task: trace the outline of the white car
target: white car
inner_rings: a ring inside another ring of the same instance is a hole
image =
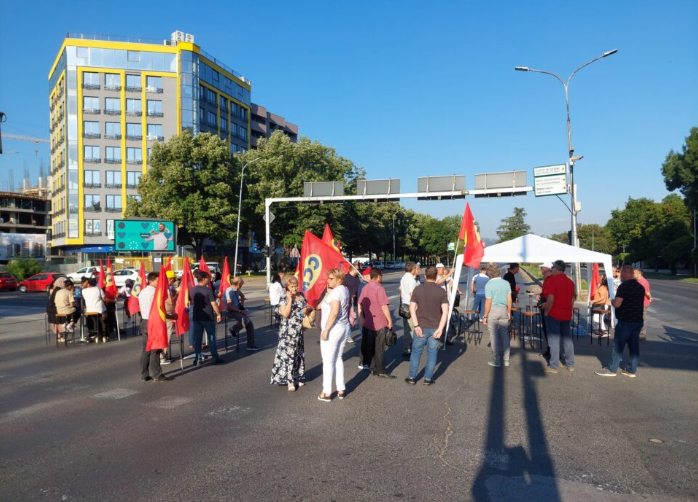
[[[114,277],[115,285],[119,288],[123,287],[128,279],[135,281],[138,276],[139,270],[132,268],[124,268],[113,272]]]
[[[89,266],[91,267],[86,267],[79,269],[76,273],[67,274],[67,277],[71,279],[74,283],[79,285],[81,283],[82,277],[87,277],[89,278],[98,276],[98,271],[96,267]]]

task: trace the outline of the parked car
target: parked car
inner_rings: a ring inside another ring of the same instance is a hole
[[[401,270],[405,270],[404,269],[406,265],[406,262],[402,261],[397,261],[399,262],[395,262],[395,269]]]
[[[373,262],[372,263],[371,268],[375,268],[381,270],[385,269],[383,261],[375,261]]]
[[[0,290],[6,290],[15,291],[17,288],[17,282],[15,277],[11,273],[7,272],[0,272]]]
[[[123,287],[128,279],[135,281],[139,274],[139,270],[134,268],[124,268],[113,272],[115,285],[119,288]]]
[[[79,269],[76,273],[67,274],[67,277],[71,279],[75,284],[80,284],[82,277],[87,277],[89,278],[98,276],[98,271],[97,267],[89,266],[91,267],[86,267]]]
[[[390,270],[392,270],[396,268],[396,262],[392,261],[389,261],[385,263],[385,269]]]
[[[60,277],[66,277],[66,274],[43,272],[34,275],[18,283],[18,287],[21,292],[38,291],[49,292],[49,290],[54,281]]]
[[[206,264],[209,270],[208,271],[212,276],[216,276],[222,273],[222,270],[220,266],[217,262],[206,262]],[[197,262],[198,263],[194,263],[190,266],[192,267],[192,271],[200,269],[199,268],[199,263]]]

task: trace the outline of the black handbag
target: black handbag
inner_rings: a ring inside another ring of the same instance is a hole
[[[396,344],[397,340],[397,336],[395,332],[391,329],[388,329],[385,339],[386,346],[393,346]]]
[[[410,319],[411,316],[410,311],[409,304],[407,304],[401,303],[398,312],[399,316],[405,319]]]

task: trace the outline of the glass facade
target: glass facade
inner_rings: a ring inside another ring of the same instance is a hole
[[[78,47],[66,47],[68,66],[80,66],[102,68],[111,68],[158,71],[176,72],[176,54],[142,51]]]
[[[199,124],[199,63],[199,59],[198,54],[190,51],[180,51],[180,90],[181,112],[181,124],[182,130],[188,130],[194,135],[200,133]]]

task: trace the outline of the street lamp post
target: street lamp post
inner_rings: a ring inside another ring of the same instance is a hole
[[[581,160],[581,156],[575,158],[571,137],[571,127],[569,107],[569,89],[570,81],[578,71],[600,59],[607,57],[616,53],[617,49],[606,52],[579,67],[571,73],[566,82],[565,82],[557,75],[551,72],[524,67],[515,67],[515,71],[527,71],[545,74],[552,76],[558,80],[563,86],[565,91],[567,122],[568,157],[570,176],[571,216],[571,235],[572,245],[578,246],[577,227],[577,210],[576,190],[574,180],[574,166],[576,161]],[[576,289],[579,296],[580,291],[580,273],[579,264],[575,263],[575,268]]]
[[[244,177],[244,173],[247,166],[255,162],[262,157],[258,157],[244,164],[241,171],[241,176],[239,196],[239,200],[237,222],[235,256],[233,277],[237,276],[238,270],[237,271],[238,258],[239,236],[240,228],[241,208],[243,185]]]
[[[395,214],[392,214],[392,223],[393,251],[393,262],[397,261],[396,258],[396,253],[395,234]]]

